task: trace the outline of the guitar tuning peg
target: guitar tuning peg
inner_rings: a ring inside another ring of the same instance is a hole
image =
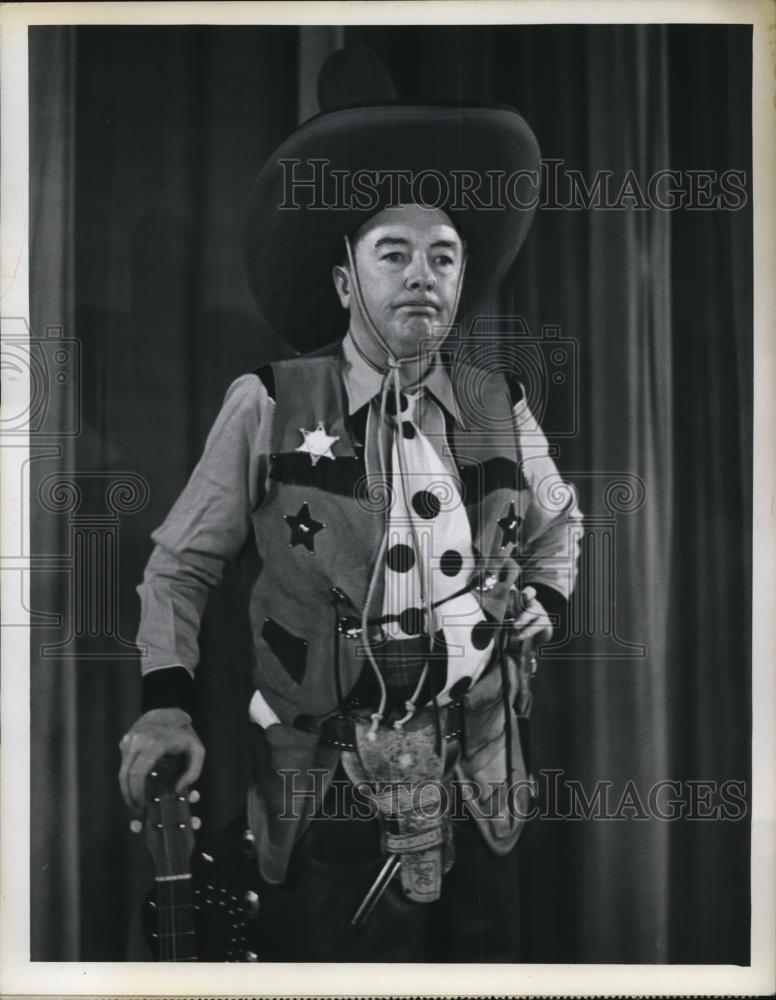
[[[188,798],[189,804],[195,804],[200,801],[200,794],[195,788],[189,792]]]
[[[201,828],[202,824],[200,817],[194,815],[191,819],[191,826],[193,830],[198,830]]]
[[[134,819],[129,823],[129,828],[132,833],[137,834],[141,833],[143,829],[142,821],[138,819]]]
[[[246,830],[243,835],[241,843],[241,848],[244,855],[250,858],[256,854],[257,849],[254,835],[252,834],[250,830]]]
[[[259,909],[259,897],[257,893],[251,889],[245,892],[242,901],[242,909],[249,919],[253,919],[257,916]]]

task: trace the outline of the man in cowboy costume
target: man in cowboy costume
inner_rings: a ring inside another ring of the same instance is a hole
[[[464,359],[466,325],[503,277],[527,234],[532,212],[510,205],[496,211],[451,203],[429,207],[397,200],[395,179],[430,171],[446,179],[455,171],[539,172],[539,149],[527,123],[510,107],[399,105],[385,71],[367,49],[331,56],[318,79],[322,113],[299,127],[268,161],[257,180],[248,209],[245,246],[250,279],[264,318],[302,354],[235,380],[188,485],[154,538],[156,545],[142,582],[143,714],[122,741],[121,788],[130,807],[141,807],[148,770],[166,752],[186,756],[181,790],[197,779],[204,754],[189,715],[199,626],[208,590],[220,581],[226,561],[239,556],[252,626],[254,695],[248,707],[255,761],[246,814],[234,827],[249,856],[266,922],[261,960],[518,961],[516,844],[530,796],[521,737],[529,703],[523,648],[548,637],[574,586],[581,518],[571,491],[562,483],[517,379]],[[345,815],[330,815],[334,785],[347,789]],[[377,182],[371,194],[347,189],[357,171]]]

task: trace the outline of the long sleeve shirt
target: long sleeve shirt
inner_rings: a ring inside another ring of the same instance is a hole
[[[186,681],[192,678],[199,659],[198,634],[209,590],[221,581],[226,563],[238,554],[251,530],[251,514],[264,500],[270,463],[274,401],[263,380],[255,374],[245,374],[230,384],[222,407],[209,434],[201,458],[163,524],[151,534],[155,545],[138,590],[142,607],[137,643],[143,649],[142,672],[147,681],[156,674],[144,697],[144,709],[165,704],[179,704],[186,696]],[[574,530],[582,518],[575,504],[570,502],[563,517],[550,515],[541,495],[552,496],[560,480],[547,448],[546,439],[527,408],[524,399],[517,398],[513,410],[516,449],[527,480],[536,493],[536,501],[526,513],[521,554],[522,584],[532,584],[547,612],[559,616],[575,583],[578,535]],[[382,376],[362,359],[348,335],[343,342],[343,381],[350,416],[367,406],[365,461],[367,473],[377,470],[377,432]],[[454,474],[455,466],[445,444],[445,411],[457,415],[457,404],[448,372],[437,361],[423,377],[419,421],[443,464]]]

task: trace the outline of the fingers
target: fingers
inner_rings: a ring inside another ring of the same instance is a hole
[[[130,767],[133,758],[128,754],[124,756],[119,773],[119,783],[122,797],[126,805],[134,814],[138,811],[132,798],[129,781]]]
[[[178,792],[193,783],[200,775],[205,755],[205,750],[194,730],[188,727],[145,729],[140,724],[140,731],[131,731],[123,737],[119,745],[123,757],[118,779],[122,796],[129,809],[136,813],[141,812],[145,804],[147,777],[165,754],[184,755],[187,763],[186,770],[175,785]]]
[[[518,637],[521,641],[525,641],[530,638],[544,634],[547,638],[550,630],[550,626],[545,625],[537,621],[537,623],[529,626],[520,633]]]
[[[513,628],[518,631],[527,626],[543,613],[542,606],[535,602],[523,610],[520,614],[514,621]]]
[[[122,796],[129,809],[134,813],[138,813],[142,807],[144,800],[144,788],[138,798],[136,794],[137,780],[135,773],[138,758],[142,745],[141,739],[136,735],[131,733],[124,736],[120,744],[123,756],[119,776],[119,782]],[[144,781],[144,776],[140,779]]]
[[[156,740],[150,741],[142,741],[137,739],[131,751],[127,766],[127,787],[130,808],[139,813],[145,805],[147,777],[164,754],[166,749],[163,744]]]
[[[188,765],[186,770],[181,776],[176,784],[176,792],[180,794],[193,784],[198,778],[201,772],[205,756],[205,751],[203,746],[199,740],[195,737],[187,751]]]
[[[525,603],[523,609],[513,624],[513,633],[515,637],[523,641],[533,637],[544,634],[547,639],[551,637],[553,629],[546,611],[541,603],[535,599],[535,589],[529,586],[520,591]]]

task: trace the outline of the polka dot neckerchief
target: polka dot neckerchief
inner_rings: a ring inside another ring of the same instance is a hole
[[[459,491],[453,487],[450,474],[416,420],[416,406],[423,389],[400,392],[398,416],[393,393],[389,397],[387,422],[392,429],[391,474],[392,498],[387,520],[384,564],[383,630],[389,640],[405,640],[425,634],[446,648],[446,678],[437,695],[440,706],[451,700],[450,690],[460,691],[476,681],[488,662],[493,646],[493,628],[484,616],[479,601],[467,586],[475,564],[469,519]],[[426,681],[427,666],[417,685],[412,703]]]
[[[378,435],[380,473],[386,475],[389,467],[384,445],[385,426],[391,396],[394,425],[391,429],[390,480],[393,500],[362,612],[362,634],[365,639],[365,650],[380,689],[380,703],[371,716],[370,740],[374,738],[388,706],[389,689],[372,648],[368,629],[370,605],[379,573],[384,572],[384,616],[389,644],[414,643],[422,636],[428,655],[412,695],[405,702],[405,714],[392,723],[397,729],[413,717],[427,680],[440,629],[444,644],[453,639],[445,655],[446,677],[440,691],[431,688],[436,714],[438,742],[440,738],[438,704],[451,700],[450,690],[465,677],[471,685],[487,664],[493,641],[493,630],[466,583],[466,570],[473,570],[472,540],[468,519],[459,493],[450,490],[447,471],[413,418],[419,393],[401,393],[400,370],[404,359],[397,358],[374,323],[365,304],[350,239],[346,236],[344,241],[352,279],[352,295],[365,322],[366,333],[381,350],[386,362],[382,381]],[[456,317],[466,265],[465,253],[460,266],[450,317]],[[447,489],[454,503],[444,503],[440,496]],[[352,341],[365,361],[369,363],[355,337]]]

